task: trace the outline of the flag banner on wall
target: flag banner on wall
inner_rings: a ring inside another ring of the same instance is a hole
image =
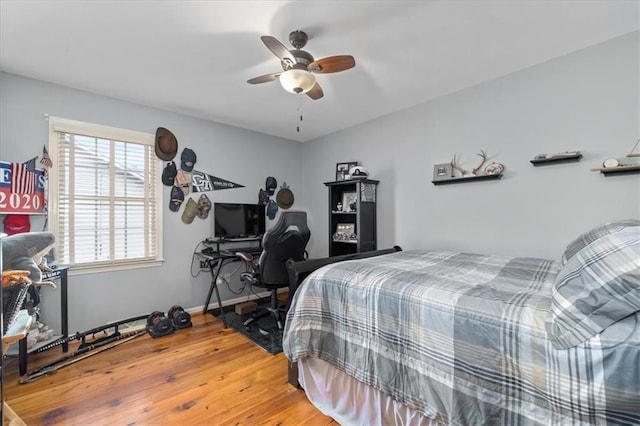
[[[45,212],[45,194],[46,180],[43,171],[34,169],[37,157],[34,158],[25,163],[13,163],[0,161],[0,214],[11,214],[15,213],[26,214],[37,214]]]
[[[37,157],[34,158],[24,163],[11,163],[11,192],[18,194],[31,194],[35,192],[36,177],[35,172],[35,161]]]
[[[238,188],[244,187],[244,185],[237,184],[196,170],[193,170],[192,175],[192,192],[204,192],[218,190]]]

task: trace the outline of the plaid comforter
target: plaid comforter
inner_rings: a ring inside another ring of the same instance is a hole
[[[503,257],[451,252],[405,251],[383,256],[331,264],[317,270],[299,287],[288,315],[283,338],[284,353],[292,362],[304,357],[317,357],[430,417],[441,419],[451,425],[508,424],[640,424],[640,314],[627,317],[586,342],[568,349],[556,350],[548,339],[545,327],[551,301],[551,288],[560,263],[544,259]]]

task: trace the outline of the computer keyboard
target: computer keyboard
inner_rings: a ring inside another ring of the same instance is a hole
[[[253,254],[262,252],[262,248],[259,246],[249,246],[245,247],[229,247],[227,250],[233,253],[239,252],[243,252]]]

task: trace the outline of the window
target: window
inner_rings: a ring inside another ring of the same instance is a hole
[[[49,228],[56,236],[56,256],[59,263],[72,265],[74,270],[90,269],[91,271],[157,265],[161,257],[162,225],[160,204],[162,199],[160,172],[161,162],[155,156],[154,135],[50,117],[49,151],[53,164],[49,172]]]

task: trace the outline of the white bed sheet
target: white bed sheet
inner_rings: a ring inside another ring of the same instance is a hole
[[[361,382],[320,359],[308,357],[298,360],[299,382],[312,404],[324,414],[332,418],[342,425],[382,426],[399,425],[432,426],[444,424],[436,419],[427,418],[419,412],[398,402],[380,391]]]

